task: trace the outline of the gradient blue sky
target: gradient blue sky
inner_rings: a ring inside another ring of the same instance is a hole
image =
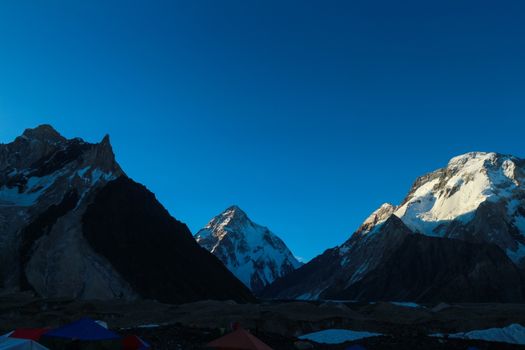
[[[118,160],[129,176],[149,187],[175,217],[187,223],[194,232],[230,204],[238,204],[257,222],[267,226],[282,237],[297,256],[308,259],[344,241],[371,212],[384,202],[399,203],[417,176],[444,165],[451,156],[474,150],[495,151],[525,157],[525,2],[519,1],[182,1],[17,1],[0,3],[0,142],[10,142],[26,128],[49,122],[67,137],[79,136],[94,143],[109,132]]]

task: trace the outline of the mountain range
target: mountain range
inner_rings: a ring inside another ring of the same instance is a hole
[[[43,297],[61,297],[85,299],[154,299],[171,304],[206,299],[231,299],[241,302],[255,301],[254,295],[275,299],[329,299],[370,301],[457,302],[525,302],[525,160],[497,153],[472,152],[451,159],[446,166],[416,179],[404,200],[398,205],[385,203],[372,213],[344,243],[326,251],[305,264],[298,261],[283,241],[266,227],[254,223],[242,209],[233,205],[214,218],[193,236],[187,226],[170,215],[151,191],[126,175],[117,162],[108,135],[99,143],[89,143],[79,138],[67,139],[47,124],[26,131],[9,144],[0,144],[0,293],[30,290]]]
[[[263,291],[265,297],[292,299],[333,299],[414,301],[425,302],[448,301],[469,301],[473,302],[496,301],[506,302],[523,301],[525,292],[523,273],[525,252],[525,161],[516,157],[494,153],[473,152],[451,159],[447,166],[418,178],[401,205],[384,204],[370,215],[346,242],[327,251],[285,277],[277,280]]]
[[[129,178],[117,163],[108,136],[99,143],[92,144],[78,138],[66,139],[49,125],[42,125],[33,129],[28,129],[11,143],[0,145],[0,290],[5,293],[29,289],[44,297],[60,297],[90,299],[106,299],[119,298],[128,299],[145,298],[174,303],[205,299],[233,299],[239,301],[253,301],[253,295],[217,258],[198,245],[186,225],[178,221],[170,215],[147,188]]]

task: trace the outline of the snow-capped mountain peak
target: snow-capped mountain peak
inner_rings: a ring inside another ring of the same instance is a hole
[[[441,224],[455,220],[466,222],[472,219],[477,208],[483,203],[488,201],[495,203],[504,200],[518,200],[524,188],[522,186],[524,178],[523,161],[515,157],[493,153],[473,152],[452,158],[446,167],[433,172],[418,179],[403,204],[396,209],[395,215],[399,217],[412,229],[430,235],[440,235],[444,233],[438,229]],[[511,207],[508,215],[515,215]]]
[[[494,243],[504,250],[513,262],[525,265],[525,161],[516,157],[492,152],[470,152],[453,158],[448,162],[447,166],[420,177],[415,182],[404,201],[398,206],[384,204],[367,218],[349,241],[342,245],[340,251],[344,254],[359,236],[377,230],[390,215],[394,215],[401,219],[405,225],[413,231],[429,236],[462,239],[477,242]]]
[[[233,205],[215,217],[202,229],[194,236],[199,244],[219,258],[243,283],[254,291],[258,291],[277,278],[283,276],[301,265],[301,264],[293,255],[281,239],[274,234],[267,228],[253,222],[242,209],[237,206]]]
[[[360,234],[365,234],[371,231],[375,227],[379,224],[384,222],[393,214],[397,207],[389,203],[384,203],[366,219],[360,227],[357,232],[362,233]]]
[[[242,223],[249,220],[246,213],[239,207],[235,205],[231,205],[233,206],[228,207],[225,211],[218,216],[213,219],[208,225],[212,226],[212,223],[219,222],[223,225],[226,225],[230,223]]]
[[[234,205],[229,207],[220,214],[216,216],[200,231],[196,237],[197,240],[210,239],[214,239],[216,242],[211,251],[212,252],[228,234],[235,234],[235,230],[242,230],[245,225],[252,226],[253,223],[249,219],[244,211],[237,206]],[[259,236],[259,232],[250,232],[254,235]]]
[[[513,156],[495,153],[471,152],[451,159],[446,166],[416,179],[406,198],[398,207],[385,203],[370,215],[347,241],[337,247],[328,250],[285,278],[277,281],[265,289],[263,295],[282,298],[327,298],[387,300],[440,300],[455,299],[470,300],[523,301],[523,292],[521,272],[525,265],[525,161]]]

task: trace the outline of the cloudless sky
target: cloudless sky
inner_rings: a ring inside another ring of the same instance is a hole
[[[49,122],[64,135],[97,142],[108,132],[119,162],[128,175],[153,191],[174,217],[188,224],[194,233],[230,204],[238,204],[256,221],[280,235],[296,255],[306,260],[346,240],[365,218],[383,202],[400,203],[416,177],[445,165],[450,157],[470,151],[495,151],[525,157],[525,1],[243,1],[24,1],[0,2],[0,142],[9,143],[26,128]]]

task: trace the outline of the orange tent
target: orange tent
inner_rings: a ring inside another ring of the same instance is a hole
[[[230,333],[207,344],[208,347],[220,350],[274,350],[243,328],[238,328],[238,329]]]

